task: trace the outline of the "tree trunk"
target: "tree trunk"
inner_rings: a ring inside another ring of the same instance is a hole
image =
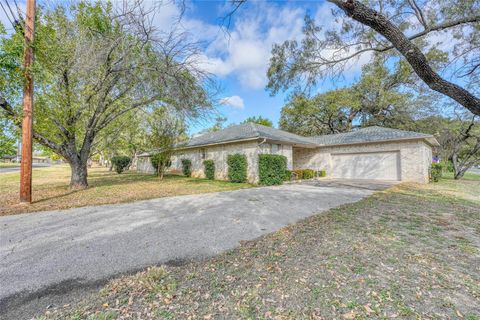
[[[87,177],[88,173],[87,168],[87,164],[86,160],[85,162],[79,160],[77,161],[72,161],[70,162],[71,174],[70,189],[84,189],[88,187]]]

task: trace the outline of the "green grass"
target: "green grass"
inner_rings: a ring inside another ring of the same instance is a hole
[[[310,319],[451,319],[455,318],[478,319],[480,314],[480,275],[478,268],[480,260],[480,204],[478,198],[480,183],[476,178],[463,180],[443,179],[438,183],[426,185],[401,185],[373,195],[359,202],[338,207],[272,233],[213,258],[178,267],[164,266],[150,268],[135,275],[115,279],[98,293],[70,309],[53,311],[47,318],[74,319],[73,315],[86,319],[116,311],[125,317],[171,319]]]
[[[0,162],[0,168],[13,167],[19,167],[20,165],[19,163],[5,162]]]

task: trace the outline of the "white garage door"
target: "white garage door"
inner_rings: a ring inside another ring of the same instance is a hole
[[[362,153],[340,154],[332,154],[332,175],[334,178],[349,179],[362,179],[385,180],[400,180],[400,161],[399,152],[380,152],[376,153]]]

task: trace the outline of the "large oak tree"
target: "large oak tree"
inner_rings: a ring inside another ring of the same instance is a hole
[[[480,115],[479,81],[480,75],[480,1],[476,0],[433,1],[405,0],[390,1],[327,0],[335,5],[338,10],[332,11],[336,19],[333,27],[325,28],[322,21],[316,21],[308,15],[305,20],[304,35],[303,41],[290,40],[274,46],[268,75],[269,79],[268,88],[272,93],[294,87],[314,86],[326,77],[339,75],[349,66],[357,62],[360,57],[369,54],[379,54],[402,59],[408,62],[412,70],[422,82],[432,89],[452,99],[475,115]],[[438,46],[436,42],[443,39],[443,46]],[[432,41],[432,36],[436,36],[437,40]]]
[[[154,108],[167,106],[186,116],[195,115],[211,107],[208,76],[196,67],[193,57],[197,54],[197,48],[184,33],[179,32],[175,26],[168,30],[158,30],[154,23],[154,13],[162,9],[162,4],[150,3],[145,7],[141,1],[118,3],[113,3],[81,1],[72,5],[60,5],[53,9],[38,10],[34,50],[36,59],[32,70],[35,80],[35,94],[33,136],[36,141],[65,158],[71,167],[71,188],[83,188],[87,186],[87,161],[91,154],[96,139],[102,131],[124,115],[144,107]],[[22,59],[23,48],[22,29],[20,25],[14,34],[8,36],[4,34],[0,41],[0,111],[14,123],[20,126],[21,110],[21,96],[23,80]]]

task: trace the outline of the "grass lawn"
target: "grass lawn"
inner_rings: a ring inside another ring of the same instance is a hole
[[[377,193],[359,202],[333,209],[253,241],[244,243],[240,247],[213,258],[180,266],[167,266],[153,267],[143,272],[113,280],[97,294],[78,305],[61,310],[50,311],[46,318],[77,319],[284,319],[388,319],[392,318],[411,319],[480,319],[480,176],[468,175],[463,181],[445,179],[438,183],[423,186],[413,185],[400,185],[386,191]]]
[[[188,178],[180,176],[168,175],[162,180],[152,174],[142,174],[134,172],[125,172],[120,175],[105,168],[95,168],[89,169],[89,188],[84,190],[72,191],[68,189],[70,178],[70,169],[67,165],[44,168],[33,168],[33,203],[29,205],[22,205],[18,203],[19,183],[19,172],[9,173],[0,173],[0,215],[6,215],[37,211],[61,209],[91,205],[109,204],[169,196],[224,191],[250,187],[250,185],[203,179]]]
[[[0,162],[0,168],[13,167],[19,167],[20,165],[19,163],[5,162]]]

